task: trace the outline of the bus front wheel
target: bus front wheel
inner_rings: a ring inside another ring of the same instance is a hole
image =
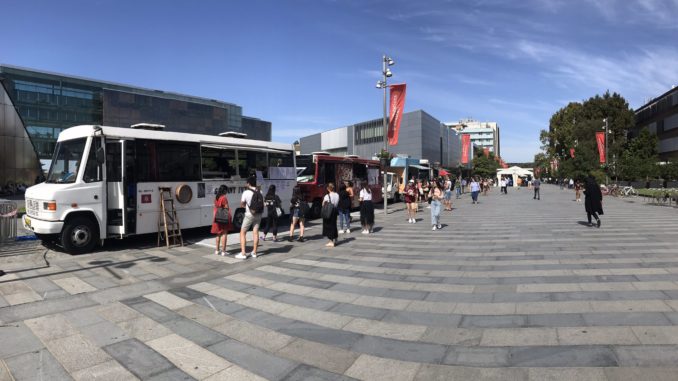
[[[76,217],[69,220],[64,225],[61,236],[61,242],[66,252],[73,254],[79,254],[91,252],[99,241],[99,231],[96,223],[89,218],[83,217]]]

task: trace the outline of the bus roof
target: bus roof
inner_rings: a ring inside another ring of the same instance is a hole
[[[293,144],[277,143],[266,141],[207,135],[176,132],[158,131],[153,131],[138,129],[90,125],[80,125],[66,129],[59,134],[58,141],[70,140],[75,138],[91,136],[94,132],[96,128],[100,128],[105,136],[122,138],[145,139],[176,141],[191,142],[207,144],[222,144],[232,146],[238,148],[267,148],[288,151],[294,151]]]

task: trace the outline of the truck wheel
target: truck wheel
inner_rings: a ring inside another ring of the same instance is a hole
[[[234,228],[235,227],[239,232],[243,223],[245,214],[245,210],[241,209],[237,209],[235,213],[232,220]]]
[[[311,218],[314,219],[319,218],[321,214],[322,206],[322,205],[320,200],[315,200],[312,205],[311,208]]]
[[[99,241],[99,232],[97,224],[89,218],[83,217],[76,217],[66,222],[61,234],[61,242],[66,252],[73,254],[79,254],[91,252]]]

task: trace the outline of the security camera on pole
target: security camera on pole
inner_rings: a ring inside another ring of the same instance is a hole
[[[387,111],[387,79],[392,76],[389,66],[395,65],[393,59],[383,54],[382,65],[382,71],[383,79],[377,82],[376,87],[383,90],[383,155],[388,151],[388,134]],[[383,168],[383,191],[382,191],[384,206],[384,215],[387,215],[387,198],[386,194],[387,178],[386,168]]]

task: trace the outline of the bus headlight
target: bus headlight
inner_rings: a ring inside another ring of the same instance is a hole
[[[54,201],[46,201],[48,202],[43,202],[43,210],[49,212],[56,212],[57,206],[56,202]]]

